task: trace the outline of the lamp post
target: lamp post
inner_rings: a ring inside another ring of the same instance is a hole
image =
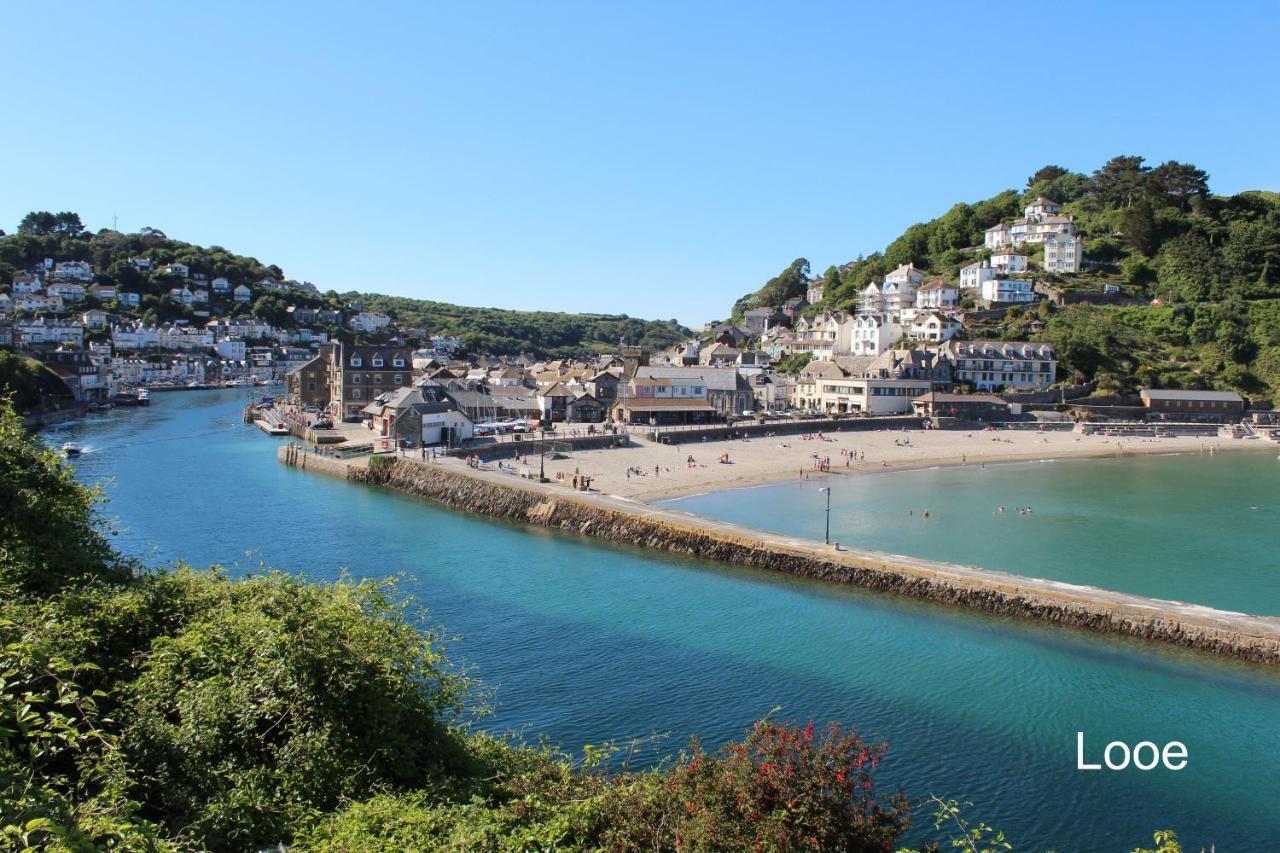
[[[819,490],[826,493],[826,519],[824,537],[824,544],[830,544],[830,516],[831,502],[831,488],[829,487],[821,487]]]
[[[542,437],[542,441],[540,445],[540,473],[539,482],[545,482],[545,450],[546,432],[545,421],[540,425]]]

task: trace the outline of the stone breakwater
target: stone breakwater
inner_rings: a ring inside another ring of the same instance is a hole
[[[820,543],[788,537],[602,495],[557,494],[553,489],[505,475],[470,471],[463,473],[435,465],[392,459],[372,467],[298,453],[285,446],[278,452],[281,462],[317,471],[427,499],[451,508],[629,544],[890,593],[1007,616],[1156,641],[1258,663],[1280,664],[1280,619],[1223,612],[1209,608],[985,570],[855,549],[834,550]]]

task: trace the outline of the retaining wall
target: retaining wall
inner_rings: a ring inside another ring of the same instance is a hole
[[[1280,619],[1247,616],[1085,587],[1066,590],[1061,584],[992,571],[936,564],[864,551],[832,551],[819,543],[788,539],[718,522],[685,521],[669,511],[641,504],[634,508],[601,502],[615,499],[562,495],[515,479],[492,480],[451,471],[439,466],[400,460],[372,469],[321,457],[302,458],[285,447],[278,452],[283,462],[428,499],[455,509],[603,538],[613,541],[908,596],[997,614],[1158,641],[1255,662],[1280,665]]]

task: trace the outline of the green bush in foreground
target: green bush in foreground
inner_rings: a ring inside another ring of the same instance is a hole
[[[678,757],[653,770],[605,769],[614,750],[589,747],[582,763],[549,749],[531,749],[467,730],[475,699],[473,685],[447,662],[435,637],[414,627],[422,621],[388,583],[346,580],[322,585],[273,571],[234,580],[215,570],[141,571],[112,552],[94,516],[94,496],[66,473],[58,459],[21,432],[11,409],[0,405],[0,848],[24,850],[253,850],[283,843],[300,850],[796,850],[893,851],[909,820],[902,794],[876,799],[872,772],[886,750],[836,726],[800,728],[773,721],[758,722],[741,740],[708,754],[696,741]],[[1008,849],[999,835],[964,823],[956,809],[936,825],[942,837],[969,851]],[[33,512],[58,521],[64,538],[28,517]],[[1172,836],[1161,836],[1162,853],[1175,850]]]

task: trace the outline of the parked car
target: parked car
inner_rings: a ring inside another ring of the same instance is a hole
[[[314,421],[311,426],[314,429],[332,429],[334,425],[331,419],[325,418],[321,418]]]
[[[496,433],[494,427],[487,425],[476,425],[473,429],[473,435],[477,437],[487,437],[492,436]]]

